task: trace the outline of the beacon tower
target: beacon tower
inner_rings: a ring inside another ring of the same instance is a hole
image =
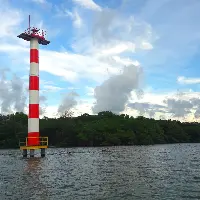
[[[34,150],[39,149],[41,149],[41,156],[45,156],[45,148],[47,148],[48,144],[48,138],[46,137],[40,137],[39,126],[39,44],[43,45],[47,45],[51,42],[45,39],[46,32],[40,29],[38,29],[34,27],[30,27],[30,14],[29,17],[29,25],[28,29],[24,31],[24,32],[17,36],[18,37],[30,42],[30,63],[29,84],[29,99],[28,120],[28,136],[26,139],[26,143],[25,141],[23,145],[20,145],[20,149],[24,150],[23,151],[23,156],[27,158],[27,150],[30,150],[30,157],[34,157]]]

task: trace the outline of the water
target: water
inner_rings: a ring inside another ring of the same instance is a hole
[[[177,144],[173,145],[138,146],[120,147],[109,147],[106,152],[101,150],[105,148],[81,148],[59,149],[48,149],[46,158],[40,158],[38,153],[35,158],[23,159],[19,150],[0,150],[0,199],[5,200],[27,199],[42,200],[85,200],[94,200],[98,199],[115,200],[121,199],[128,200],[146,199],[151,200],[161,199],[162,200],[200,199],[200,144]],[[67,154],[67,151],[72,151],[71,155]]]

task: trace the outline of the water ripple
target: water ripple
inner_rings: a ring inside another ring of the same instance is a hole
[[[174,145],[138,146],[99,148],[92,148],[48,149],[46,158],[40,158],[39,151],[35,158],[27,159],[23,159],[19,150],[1,150],[0,153],[0,199],[7,200],[14,199],[61,200],[71,199],[90,200],[119,200],[117,199],[132,200],[142,199],[155,200],[160,199],[164,200],[177,199],[200,199],[200,171],[199,167],[200,163],[200,144],[176,144]],[[71,154],[66,153],[70,150]]]

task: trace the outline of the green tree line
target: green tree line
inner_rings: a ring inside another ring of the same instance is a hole
[[[98,115],[90,115],[86,113],[77,117],[72,117],[68,112],[58,118],[51,118],[45,117],[40,120],[40,132],[41,136],[49,136],[49,145],[59,147],[89,146],[99,146],[122,145],[146,145],[170,143],[196,143],[200,142],[200,124],[196,122],[188,123],[190,122],[183,122],[172,120],[159,120],[151,119],[140,116],[135,118],[131,116],[122,114],[120,115],[113,114],[112,112],[107,111],[98,113]],[[27,129],[28,122],[28,118],[26,114],[17,112],[18,113],[7,115],[0,115],[0,148],[19,148],[19,139],[27,137],[28,127]]]

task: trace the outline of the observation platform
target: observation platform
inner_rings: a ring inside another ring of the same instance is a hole
[[[31,39],[36,38],[38,39],[38,43],[43,45],[47,45],[51,42],[45,39],[46,32],[42,30],[38,29],[34,27],[33,28],[29,28],[19,35],[17,37],[21,38],[27,41],[30,41]]]

